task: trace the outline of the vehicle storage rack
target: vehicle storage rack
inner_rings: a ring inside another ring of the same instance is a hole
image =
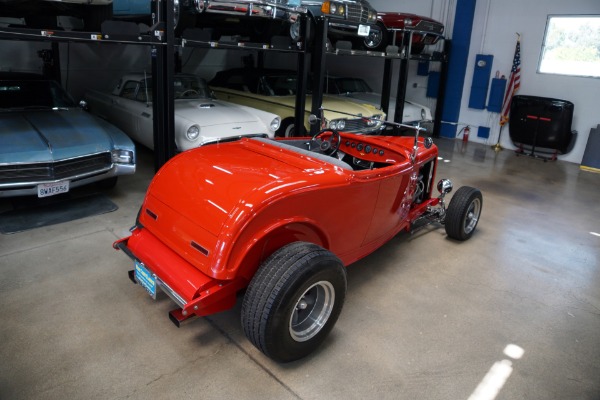
[[[156,15],[165,17],[151,27],[148,33],[137,33],[137,25],[130,22],[117,22],[107,25],[107,29],[100,32],[67,31],[56,29],[36,29],[17,27],[0,27],[0,40],[15,40],[59,42],[110,43],[141,45],[149,46],[151,50],[154,102],[153,100],[155,171],[175,155],[174,120],[174,89],[172,84],[175,71],[175,50],[176,46],[247,50],[255,50],[259,53],[269,51],[298,54],[297,66],[298,80],[295,115],[295,126],[303,126],[308,77],[312,65],[313,84],[311,112],[318,116],[322,101],[326,54],[366,57],[373,57],[384,59],[384,67],[382,92],[382,109],[387,115],[389,107],[393,67],[391,63],[395,60],[400,60],[399,74],[396,103],[395,122],[401,122],[403,112],[407,81],[409,60],[437,61],[442,63],[440,90],[438,97],[439,106],[443,97],[444,79],[446,75],[447,55],[451,42],[440,36],[445,41],[444,51],[433,54],[410,55],[412,35],[420,32],[407,29],[403,39],[401,50],[396,46],[388,46],[385,52],[354,50],[344,42],[338,42],[337,49],[331,49],[327,39],[328,17],[320,17],[315,25],[314,46],[310,48],[303,44],[297,46],[242,42],[212,41],[197,34],[197,29],[185,30],[180,38],[176,36],[169,22],[173,20],[173,0],[153,0],[152,5],[153,11],[160,10]],[[301,15],[301,31],[304,37],[309,36],[311,27],[306,15]],[[438,135],[442,109],[438,106],[435,114],[434,136]],[[317,133],[318,125],[312,125],[311,134]],[[315,59],[309,64],[309,54]],[[387,34],[392,35],[391,29]],[[52,48],[58,50],[58,46]]]

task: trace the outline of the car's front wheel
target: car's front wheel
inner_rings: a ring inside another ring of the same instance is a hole
[[[367,37],[365,37],[363,44],[367,50],[385,50],[387,43],[387,30],[383,24],[377,22],[377,25],[372,27],[371,28]]]
[[[333,327],[341,312],[347,288],[346,271],[340,260],[332,253],[314,244],[302,242],[294,242],[283,247],[270,256],[259,269],[253,278],[244,297],[241,315],[243,330],[252,344],[269,357],[278,362],[290,362],[306,356],[316,349],[324,340]]]
[[[463,186],[457,190],[451,200],[446,212],[445,221],[445,229],[448,236],[454,239],[463,241],[469,239],[473,234],[478,223],[482,209],[482,194],[478,189],[466,186]]]
[[[294,120],[292,118],[288,118],[282,122],[280,128],[275,132],[275,136],[280,137],[291,137],[295,136],[295,131],[296,133]]]

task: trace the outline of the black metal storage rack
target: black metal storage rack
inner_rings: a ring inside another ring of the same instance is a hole
[[[304,45],[299,48],[254,43],[216,42],[208,40],[194,34],[193,30],[184,31],[181,38],[177,38],[169,21],[173,21],[173,0],[153,0],[152,5],[160,19],[147,34],[135,34],[136,30],[119,23],[103,25],[103,32],[83,32],[9,27],[0,29],[0,40],[48,41],[53,43],[66,42],[111,43],[131,44],[150,46],[152,59],[153,91],[155,95],[153,100],[155,169],[157,170],[175,154],[174,123],[174,91],[172,83],[175,70],[175,47],[180,46],[228,49],[255,50],[260,53],[267,51],[294,53],[298,55],[297,69],[299,77],[297,91],[295,115],[295,126],[303,126],[304,120],[307,83],[310,66],[308,55],[313,56],[313,81],[311,113],[318,115],[321,106],[325,73],[325,54],[350,55],[364,57],[376,57],[385,60],[382,93],[382,109],[387,115],[391,90],[393,60],[400,60],[395,122],[401,122],[403,111],[408,71],[408,63],[410,59],[437,61],[442,62],[442,81],[445,73],[447,41],[444,52],[433,56],[410,56],[410,45],[414,31],[408,31],[403,37],[402,51],[398,52],[397,47],[393,47],[386,52],[352,50],[347,46],[332,50],[328,50],[327,39],[328,16],[317,20],[314,45],[312,49]],[[301,29],[305,37],[309,36],[310,25],[306,16],[301,16]],[[441,107],[437,107],[435,120],[434,137],[439,131],[439,123],[441,116]],[[315,124],[311,129],[311,134],[315,134],[319,127]],[[444,91],[441,83],[440,92]],[[444,94],[440,93],[438,100]],[[59,59],[55,53],[55,60]]]

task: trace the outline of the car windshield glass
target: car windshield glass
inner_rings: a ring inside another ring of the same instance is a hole
[[[56,82],[50,81],[35,80],[29,81],[10,81],[0,81],[0,109],[33,109],[38,108],[42,109],[63,108],[73,107],[75,104],[73,100]]]
[[[263,90],[269,94],[277,96],[294,95],[296,94],[297,86],[297,77],[293,75],[287,74],[283,74],[279,75],[272,75],[264,76],[263,82],[266,87]],[[307,87],[310,88],[311,87],[311,83],[307,81]],[[309,89],[306,93],[310,93]]]
[[[206,80],[193,76],[175,76],[174,83],[175,98],[177,99],[186,98],[184,99],[205,98],[210,98],[210,92],[207,85]]]
[[[345,93],[366,92],[372,92],[371,88],[368,85],[363,79],[355,78],[345,78],[341,79],[337,79],[337,83],[338,89],[340,93]]]

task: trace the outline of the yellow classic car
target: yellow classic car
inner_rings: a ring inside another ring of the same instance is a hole
[[[259,109],[277,114],[281,117],[281,126],[275,135],[280,137],[300,136],[304,132],[296,132],[295,121],[295,108],[297,84],[297,73],[289,70],[246,68],[236,68],[220,72],[208,83],[219,99]],[[375,134],[380,132],[384,126],[385,115],[381,110],[366,102],[362,103],[333,96],[324,95],[322,101],[323,114],[322,129],[342,130],[346,132],[365,134]],[[308,120],[312,102],[312,97],[307,92],[304,129],[310,130]]]

